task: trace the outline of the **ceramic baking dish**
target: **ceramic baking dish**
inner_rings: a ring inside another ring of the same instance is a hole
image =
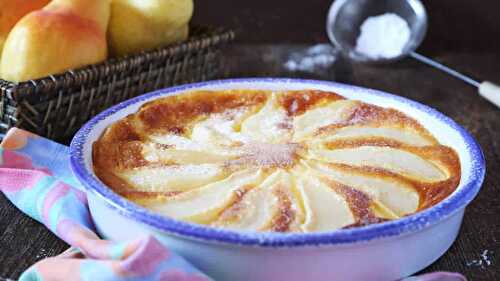
[[[407,99],[378,91],[330,82],[322,81],[291,79],[258,78],[211,81],[174,87],[150,93],[121,103],[103,112],[84,125],[71,142],[71,165],[75,175],[87,190],[90,209],[99,233],[102,237],[119,240],[132,239],[145,234],[152,234],[216,280],[227,281],[266,280],[330,280],[395,280],[413,274],[429,265],[445,253],[457,237],[465,208],[479,191],[485,175],[485,162],[480,147],[466,131],[449,118],[431,108]],[[461,180],[458,188],[448,197],[433,207],[398,220],[355,228],[318,233],[294,234],[240,232],[218,229],[174,220],[152,212],[121,197],[107,187],[94,175],[92,167],[92,144],[110,124],[138,110],[141,105],[149,101],[162,97],[199,89],[208,90],[239,89],[291,90],[312,89],[335,92],[346,97],[385,107],[393,107],[416,119],[443,144],[454,148],[458,153],[461,164]]]

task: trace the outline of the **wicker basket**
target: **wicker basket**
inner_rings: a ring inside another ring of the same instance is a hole
[[[26,129],[34,133],[59,141],[66,142],[86,121],[108,107],[146,92],[178,84],[207,80],[217,78],[221,75],[221,53],[220,48],[234,38],[234,33],[229,30],[200,27],[192,27],[190,39],[183,43],[119,59],[109,59],[103,63],[36,80],[19,83],[14,83],[0,79],[0,133],[4,133],[13,126]]]

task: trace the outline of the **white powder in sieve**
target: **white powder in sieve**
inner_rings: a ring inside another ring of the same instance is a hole
[[[378,16],[370,17],[364,21],[360,28],[361,32],[357,39],[355,51],[363,54],[366,56],[374,59],[383,58],[393,58],[402,54],[410,38],[411,32],[410,28],[407,22],[398,15],[391,13],[387,13]]]

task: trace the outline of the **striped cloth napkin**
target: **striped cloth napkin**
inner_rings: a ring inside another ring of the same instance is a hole
[[[20,278],[21,281],[83,280],[102,281],[129,281],[151,280],[174,281],[204,281],[213,280],[198,270],[184,259],[161,244],[152,236],[143,237],[133,241],[119,242],[100,239],[96,233],[88,208],[86,194],[70,172],[68,147],[62,145],[20,129],[13,128],[6,135],[0,146],[0,189],[11,202],[24,213],[42,224],[71,246],[68,250],[57,256],[41,260],[23,273]],[[467,281],[462,275],[454,273],[438,272],[407,278],[403,281]]]

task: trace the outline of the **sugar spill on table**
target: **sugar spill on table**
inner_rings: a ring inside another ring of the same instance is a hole
[[[339,53],[332,45],[328,44],[317,44],[307,49],[295,52],[291,54],[288,59],[284,64],[285,69],[292,71],[300,71],[313,73],[313,72],[330,67],[337,60]]]
[[[49,257],[50,255],[45,248],[42,248],[38,251],[40,252],[36,254],[36,259],[40,259]]]
[[[485,268],[493,265],[492,258],[493,252],[487,249],[485,249],[480,253],[479,258],[468,261],[467,261],[466,265],[469,267],[479,267],[483,269],[485,269]]]

